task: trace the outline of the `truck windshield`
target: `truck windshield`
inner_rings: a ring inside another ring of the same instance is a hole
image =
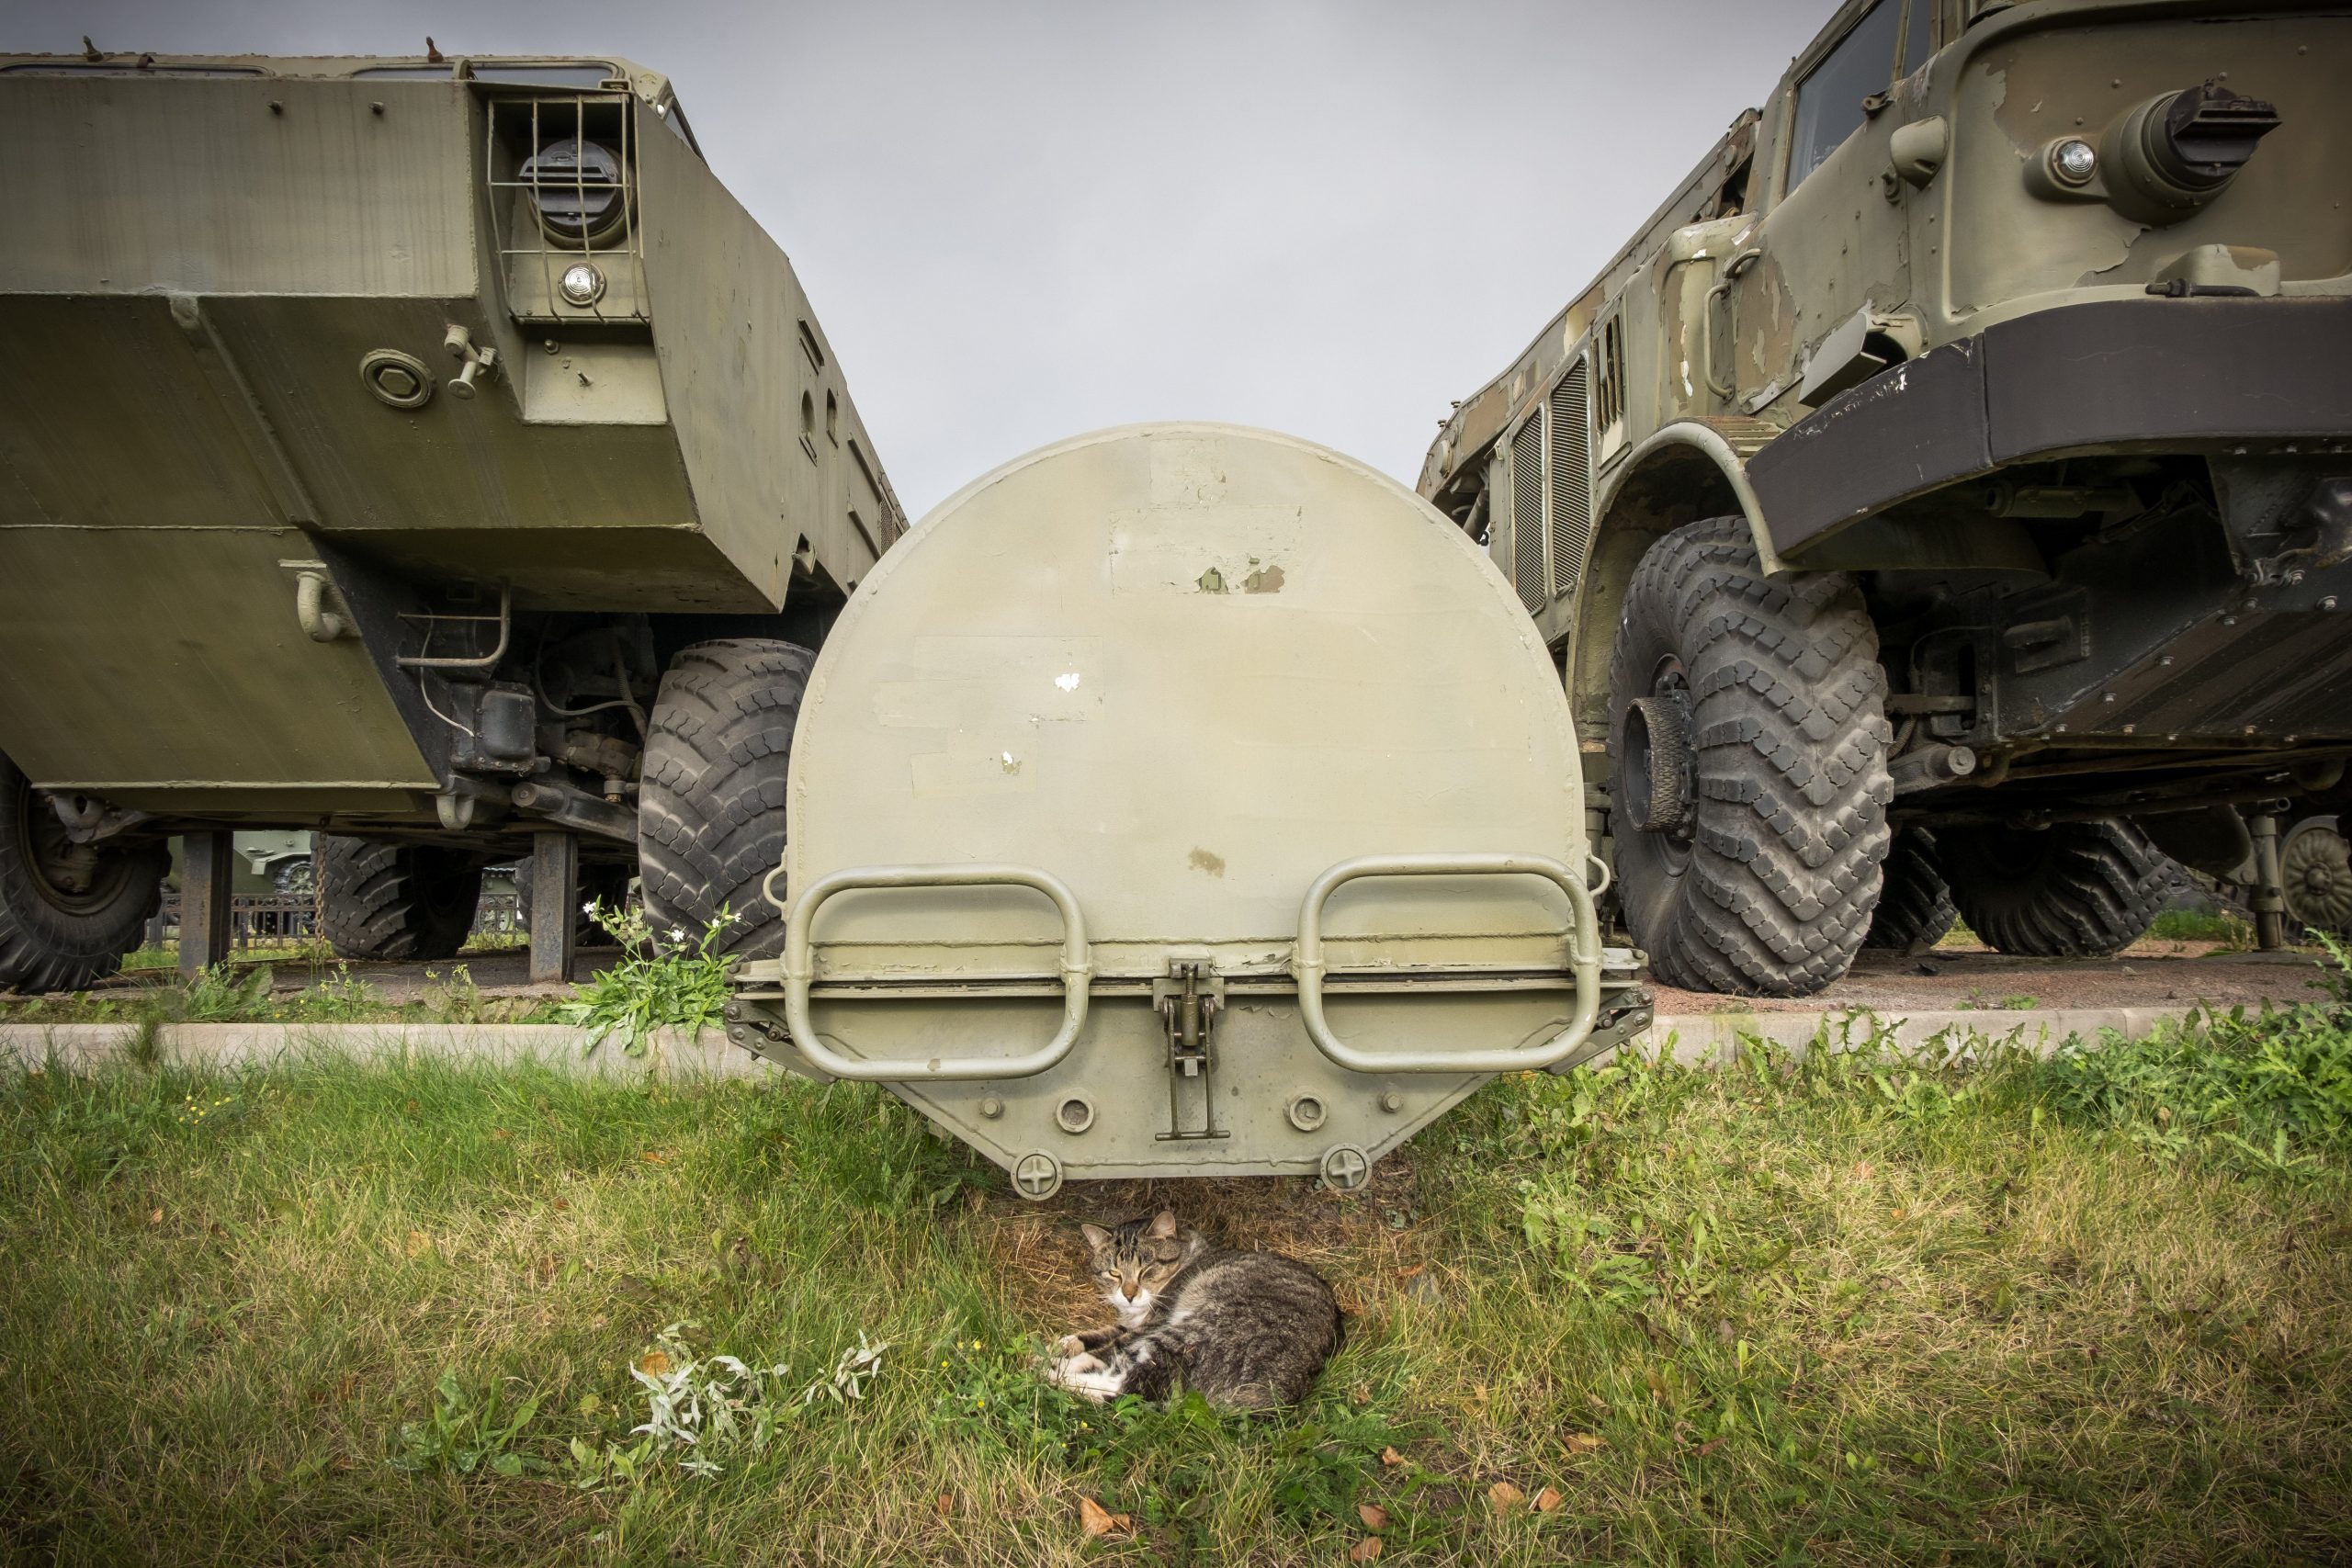
[[[1796,90],[1787,188],[1793,189],[1864,121],[1863,97],[1887,89],[1894,76],[1902,8],[1901,0],[1883,0],[1861,17],[1835,47],[1799,85]]]

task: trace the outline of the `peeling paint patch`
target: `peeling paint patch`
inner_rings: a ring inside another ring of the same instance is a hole
[[[1220,594],[1227,591],[1225,581],[1222,574],[1216,567],[1211,567],[1204,571],[1196,581],[1199,589],[1203,593]]]
[[[921,799],[955,798],[1006,793],[1032,793],[1035,787],[1035,776],[1010,750],[984,751],[977,749],[921,754],[910,759],[912,795]]]
[[[1204,848],[1195,848],[1190,852],[1189,863],[1192,868],[1215,877],[1222,877],[1225,874],[1227,863],[1224,858]]]
[[[1284,582],[1284,573],[1280,565],[1269,565],[1253,571],[1243,581],[1242,590],[1250,593],[1273,593],[1281,592]]]

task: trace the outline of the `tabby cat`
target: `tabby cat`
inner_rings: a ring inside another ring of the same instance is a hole
[[[1302,1401],[1340,1339],[1340,1315],[1329,1286],[1306,1265],[1283,1256],[1223,1249],[1164,1212],[1110,1228],[1083,1224],[1094,1273],[1120,1320],[1117,1326],[1064,1337],[1057,1344],[1052,1381],[1088,1398],[1102,1402],[1126,1393],[1159,1400],[1182,1387],[1224,1409],[1254,1411]]]

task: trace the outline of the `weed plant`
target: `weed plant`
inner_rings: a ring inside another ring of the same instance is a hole
[[[724,908],[696,936],[673,927],[665,942],[659,942],[640,905],[623,904],[608,907],[598,899],[582,908],[623,950],[625,956],[580,987],[578,999],[560,1006],[559,1017],[587,1032],[582,1054],[592,1053],[616,1032],[628,1055],[643,1055],[656,1032],[670,1028],[691,1033],[702,1029],[722,1027],[733,956],[714,950],[734,918]]]

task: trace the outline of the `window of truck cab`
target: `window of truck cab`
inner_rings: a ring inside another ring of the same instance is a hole
[[[1866,120],[1863,98],[1885,92],[1898,76],[1908,73],[1928,58],[1931,45],[1933,0],[1881,0],[1865,11],[1800,81],[1793,95],[1786,191],[1792,191]]]

